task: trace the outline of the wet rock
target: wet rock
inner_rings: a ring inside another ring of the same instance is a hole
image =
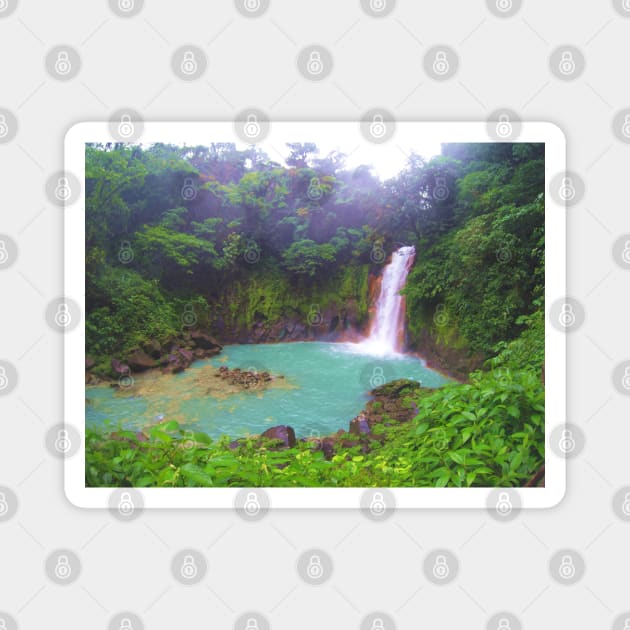
[[[162,345],[156,340],[152,339],[148,340],[142,344],[142,348],[146,354],[148,354],[152,359],[157,360],[162,356],[163,352]]]
[[[355,418],[351,420],[349,428],[349,433],[356,435],[364,435],[370,433],[370,426],[367,417],[362,413]]]
[[[223,348],[221,344],[212,336],[202,331],[196,330],[190,333],[190,339],[193,345],[203,350],[209,351],[210,352],[204,356],[211,356],[215,354],[219,354]]]
[[[244,389],[254,389],[268,385],[274,378],[268,371],[259,372],[250,370],[242,370],[238,368],[231,369],[226,366],[221,366],[215,376]]]
[[[309,445],[312,451],[318,451],[322,450],[323,444],[322,439],[316,436],[309,436],[300,440]]]
[[[334,454],[334,447],[335,441],[333,437],[322,438],[321,445],[321,450],[323,451],[325,459],[331,460]]]
[[[111,366],[114,373],[118,375],[124,375],[129,373],[130,369],[128,365],[117,359],[112,358],[111,362]]]
[[[194,356],[192,351],[190,349],[184,348],[180,348],[179,347],[178,352],[183,361],[181,362],[189,364],[186,367],[194,360]]]
[[[142,350],[138,349],[127,357],[127,363],[133,372],[142,372],[157,366],[157,361]]]
[[[293,428],[287,425],[280,425],[271,428],[262,433],[261,437],[280,442],[286,447],[290,448],[296,445],[296,441],[295,432]]]

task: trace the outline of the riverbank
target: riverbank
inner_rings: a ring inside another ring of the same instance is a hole
[[[94,487],[469,487],[523,487],[538,475],[536,484],[542,483],[541,468],[544,461],[544,391],[534,371],[502,370],[473,377],[470,384],[449,384],[435,390],[425,390],[416,383],[391,383],[373,391],[373,397],[347,428],[331,436],[296,439],[291,426],[274,427],[274,431],[233,441],[226,437],[215,440],[203,432],[183,428],[175,421],[160,423],[139,434],[133,431],[86,428],[86,485]],[[504,404],[505,395],[510,399],[510,406]]]
[[[342,428],[347,429],[349,423],[364,407],[369,391],[389,381],[410,378],[428,387],[438,387],[449,381],[441,375],[427,368],[422,361],[412,356],[380,358],[357,352],[348,344],[319,342],[292,342],[281,344],[245,344],[224,346],[221,353],[211,358],[193,362],[187,369],[176,374],[164,373],[157,369],[88,388],[89,405],[86,409],[86,419],[91,426],[99,426],[106,422],[137,427],[154,423],[156,418],[175,419],[183,426],[207,432],[216,439],[224,434],[234,438],[249,434],[258,434],[274,425],[293,425],[299,437],[330,434]],[[208,382],[221,385],[212,389],[204,385]],[[260,386],[249,387],[250,380]],[[230,383],[238,375],[237,384]]]

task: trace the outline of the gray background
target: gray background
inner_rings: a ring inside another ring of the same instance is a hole
[[[611,1],[527,1],[509,18],[496,17],[482,0],[399,0],[391,14],[380,19],[366,15],[358,1],[272,0],[269,10],[258,18],[244,18],[228,0],[209,2],[150,0],[136,16],[126,19],[113,14],[106,1],[21,2],[11,15],[0,17],[0,107],[12,111],[20,122],[16,138],[0,147],[0,231],[16,240],[20,256],[10,269],[0,270],[2,358],[16,365],[20,382],[8,396],[0,397],[0,485],[12,488],[20,499],[17,515],[0,525],[0,610],[13,614],[21,628],[104,628],[120,611],[135,611],[149,628],[229,628],[248,609],[265,614],[274,629],[359,628],[364,617],[377,609],[389,613],[399,628],[484,628],[495,612],[511,611],[531,630],[611,628],[615,618],[629,608],[630,524],[615,517],[611,501],[617,489],[630,483],[628,401],[613,385],[613,368],[630,356],[627,306],[628,272],[612,260],[613,241],[629,230],[627,217],[629,148],[616,138],[611,126],[616,112],[630,105],[626,62],[630,55],[630,19],[617,14]],[[358,119],[374,106],[390,110],[398,119],[485,120],[492,111],[507,106],[525,120],[550,120],[565,129],[569,145],[568,165],[586,181],[585,197],[569,209],[569,292],[585,309],[586,323],[568,338],[568,420],[585,431],[584,449],[570,461],[567,499],[554,510],[522,513],[510,523],[498,522],[483,511],[402,511],[377,524],[356,511],[272,512],[259,522],[246,522],[234,512],[148,511],[126,524],[104,511],[82,511],[69,505],[63,496],[61,462],[45,449],[45,431],[62,421],[62,336],[45,325],[46,304],[62,295],[62,210],[46,199],[45,178],[61,169],[63,132],[76,121],[105,119],[124,106],[138,110],[146,120],[232,119],[242,108],[257,107],[274,119]],[[301,581],[295,568],[300,553],[313,547],[328,550],[335,564],[332,578],[319,587]],[[181,44],[198,44],[209,58],[203,79],[186,83],[172,74],[171,55]],[[200,585],[184,586],[172,579],[171,558],[184,547],[204,552],[209,570]],[[330,49],[335,63],[331,75],[318,83],[301,77],[295,61],[301,48],[314,43]],[[45,576],[46,555],[59,547],[75,550],[83,568],[77,582],[60,587]],[[46,73],[45,54],[60,43],[75,46],[82,58],[81,73],[70,81],[60,83]],[[433,81],[423,70],[423,53],[436,44],[449,44],[459,53],[458,75],[446,81]],[[435,586],[423,575],[424,556],[437,547],[453,550],[460,563],[455,582]],[[585,559],[585,576],[575,585],[559,585],[548,571],[551,555],[564,548],[578,550]],[[562,81],[550,73],[549,56],[561,44],[573,44],[583,52],[587,67],[576,81]]]

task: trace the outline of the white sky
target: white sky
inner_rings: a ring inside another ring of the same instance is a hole
[[[363,164],[372,166],[375,174],[383,180],[390,178],[404,168],[408,156],[413,150],[427,160],[441,153],[441,142],[446,141],[444,124],[399,122],[392,138],[381,144],[369,142],[361,135],[360,126],[355,122],[311,122],[273,122],[268,136],[258,146],[269,155],[272,160],[282,163],[289,153],[286,142],[314,142],[320,150],[319,157],[324,157],[333,150],[339,150],[347,155],[346,166],[351,169]],[[244,149],[247,145],[237,140],[232,122],[212,123],[147,123],[145,132],[139,141],[143,143],[160,142],[182,145],[208,145],[214,142],[233,142],[238,149]]]
[[[404,168],[409,154],[413,151],[428,160],[432,157],[441,154],[441,143],[433,139],[429,139],[411,144],[396,136],[382,144],[374,144],[357,137],[339,138],[339,128],[327,132],[324,126],[319,133],[313,137],[297,138],[282,134],[276,134],[257,145],[269,155],[272,160],[284,163],[284,159],[289,156],[290,150],[285,144],[291,142],[314,142],[319,149],[318,157],[323,158],[333,151],[339,151],[346,154],[346,167],[351,169],[363,165],[373,166],[373,172],[383,181],[394,176]],[[237,148],[244,149],[247,145],[237,142]]]

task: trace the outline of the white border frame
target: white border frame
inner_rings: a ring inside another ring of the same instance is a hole
[[[545,362],[546,370],[545,433],[545,488],[514,488],[523,508],[549,508],[561,502],[566,488],[566,460],[554,454],[549,442],[551,432],[566,420],[566,335],[549,324],[549,309],[554,300],[566,296],[566,207],[548,194],[550,180],[558,173],[565,172],[566,144],[564,133],[550,122],[521,123],[521,132],[515,142],[540,142],[546,144],[545,184],[545,314]],[[64,388],[65,422],[77,431],[82,442],[78,454],[65,460],[64,489],[69,502],[81,508],[107,508],[114,488],[85,488],[85,323],[83,317],[80,326],[64,335]],[[81,184],[81,197],[65,210],[65,242],[64,267],[65,295],[76,300],[85,314],[85,144],[89,142],[112,142],[108,122],[85,122],[74,125],[65,135],[65,169],[78,177]],[[195,146],[207,142],[238,142],[232,122],[145,122],[140,143],[179,142]],[[489,494],[497,488],[388,488],[394,495],[397,508],[486,508]],[[234,508],[234,500],[240,488],[137,488],[143,498],[145,508]],[[273,508],[358,508],[365,488],[265,488]],[[395,135],[405,138],[405,142],[437,135],[441,142],[497,142],[488,136],[486,122],[398,122]],[[274,134],[281,130],[284,138],[288,131],[295,142],[317,140],[320,125],[343,125],[352,127],[357,144],[365,142],[358,122],[273,122],[266,142],[273,142]]]

